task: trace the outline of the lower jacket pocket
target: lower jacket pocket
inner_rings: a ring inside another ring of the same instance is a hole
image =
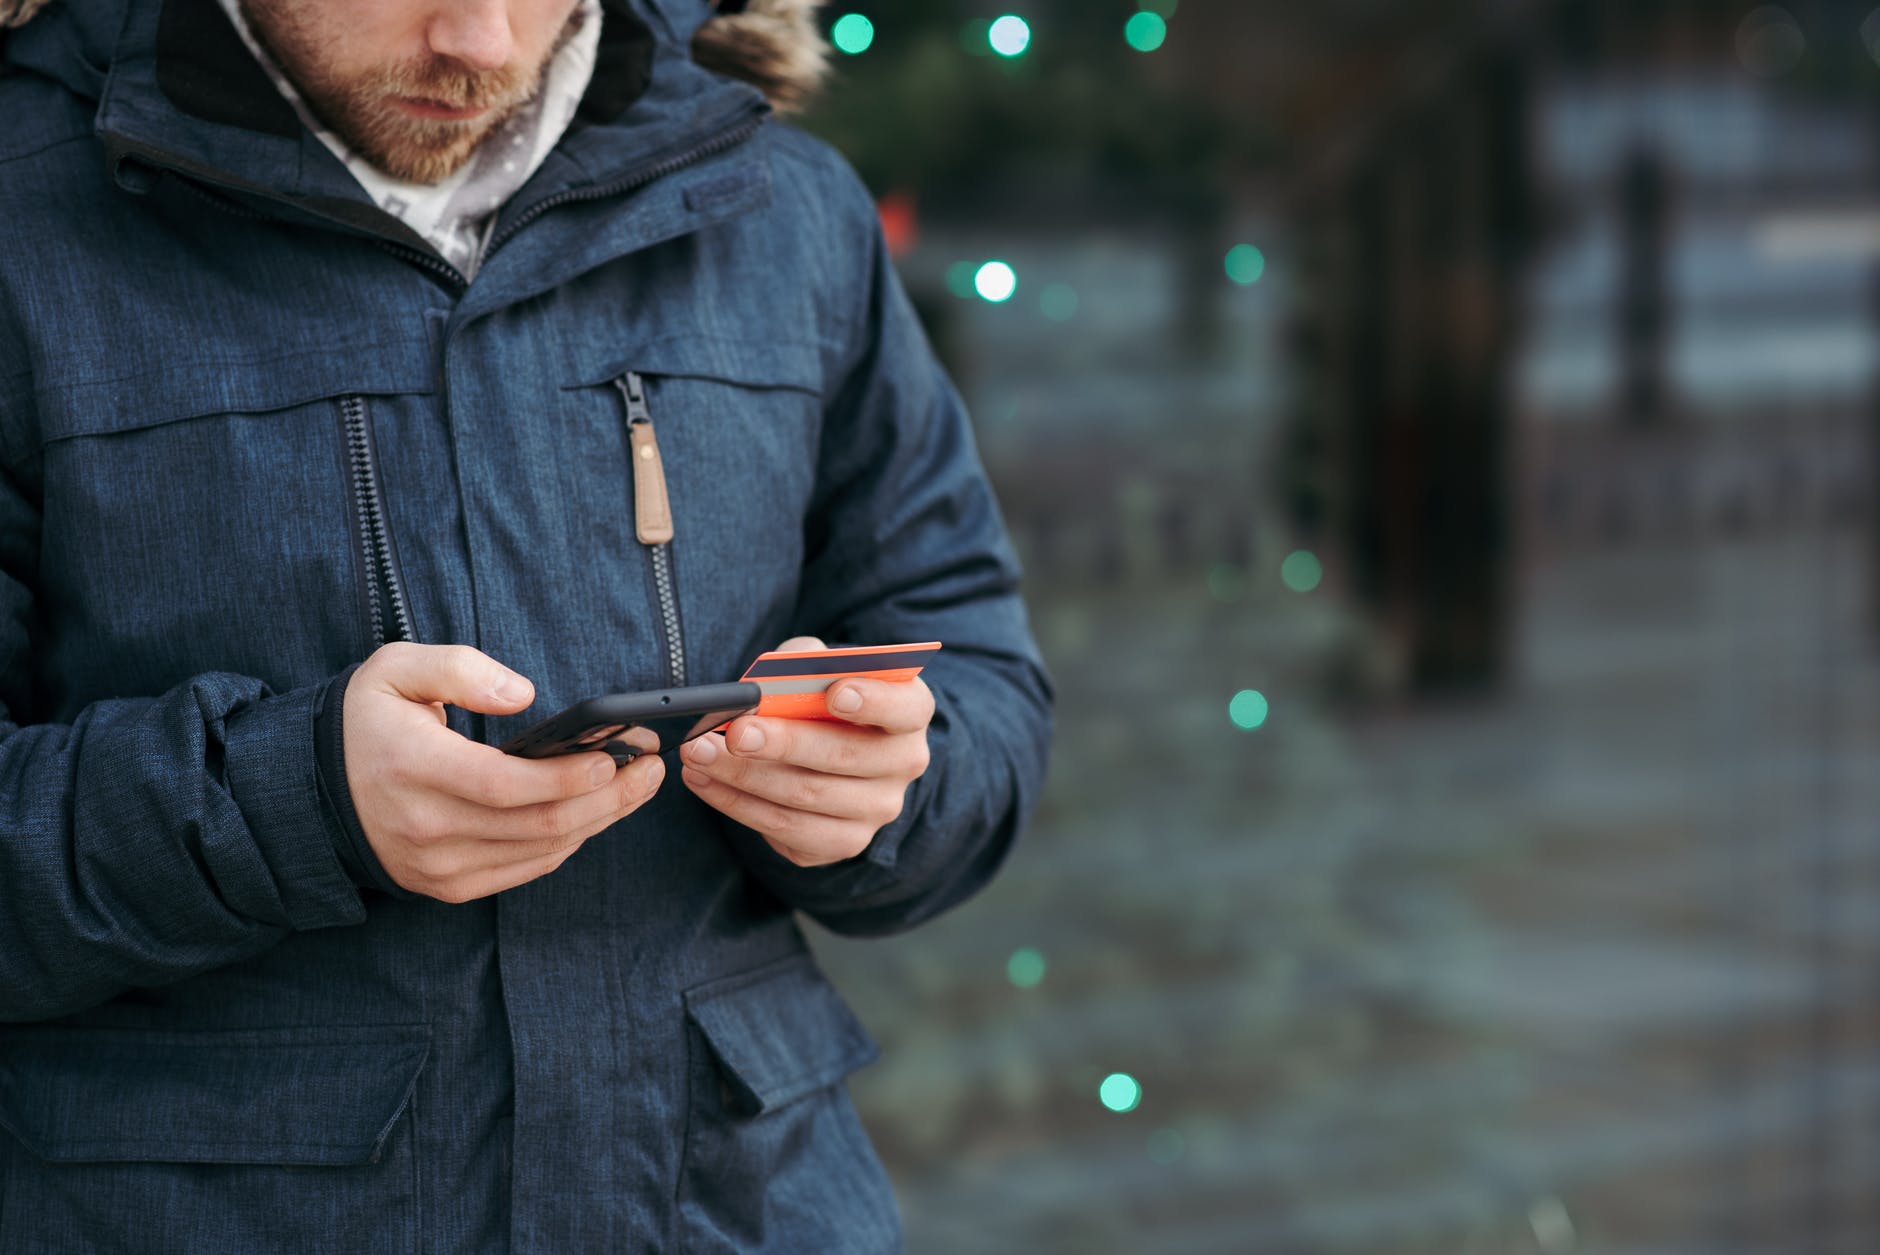
[[[900,1224],[890,1185],[842,1085],[843,1078],[878,1057],[877,1047],[808,955],[799,955],[687,991],[685,1001],[691,1055],[689,1109],[680,1192],[681,1249],[687,1252],[819,1251],[828,1255],[876,1255],[901,1248]]]
[[[412,1144],[417,1082],[428,1053],[428,1032],[421,1025],[190,1033],[30,1027],[0,1035],[0,1252],[123,1251],[145,1253],[412,1250],[417,1242],[416,1160]]]

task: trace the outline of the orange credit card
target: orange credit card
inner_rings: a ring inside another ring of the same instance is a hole
[[[908,681],[918,675],[926,661],[942,648],[940,641],[919,643],[797,651],[773,651],[760,655],[740,679],[758,684],[763,696],[752,714],[769,717],[834,720],[827,711],[825,693],[833,684],[847,677],[889,681]]]

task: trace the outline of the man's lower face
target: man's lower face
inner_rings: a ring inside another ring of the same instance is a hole
[[[439,182],[462,166],[491,131],[535,94],[553,47],[535,65],[509,64],[493,70],[472,70],[454,61],[426,53],[393,63],[350,64],[345,57],[346,38],[323,19],[320,7],[297,0],[243,0],[243,9],[256,36],[292,80],[315,115],[377,168],[397,178],[427,184]]]
[[[344,140],[380,169],[399,178],[428,185],[444,179],[464,164],[484,137],[533,96],[539,84],[540,67],[525,72],[511,67],[476,75],[435,61],[427,64],[403,64],[373,74],[360,81],[322,84],[317,99],[309,88],[309,104]]]

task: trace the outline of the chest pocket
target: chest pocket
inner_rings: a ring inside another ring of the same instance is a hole
[[[44,535],[38,592],[49,627],[49,680],[56,718],[100,697],[155,691],[202,671],[237,671],[284,690],[326,675],[366,652],[372,642],[344,409],[351,397],[379,428],[379,447],[407,444],[408,431],[428,413],[421,353],[406,367],[306,355],[281,362],[169,371],[43,393],[39,405],[38,472]],[[412,442],[404,457],[422,457],[422,442]]]
[[[86,1249],[167,1252],[414,1249],[416,1238],[415,1092],[429,1048],[424,1027],[156,1034],[109,1030],[27,1029],[0,1041],[0,1250],[61,1249],[75,1240]]]
[[[738,341],[688,336],[600,351],[576,368],[576,383],[564,389],[560,440],[565,481],[551,487],[574,519],[610,519],[611,526],[588,531],[596,565],[644,573],[627,604],[596,604],[583,611],[592,622],[651,624],[645,655],[659,659],[659,666],[609,679],[629,688],[733,680],[791,617],[804,553],[803,523],[816,487],[823,409],[824,355],[816,345],[783,341]],[[617,592],[591,585],[572,594],[600,598]]]

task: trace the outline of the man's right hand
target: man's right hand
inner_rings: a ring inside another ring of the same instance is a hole
[[[533,701],[532,683],[473,648],[396,642],[381,647],[355,672],[345,689],[342,720],[345,767],[351,798],[367,839],[389,877],[404,889],[454,904],[494,894],[552,872],[589,838],[637,809],[657,791],[665,770],[658,755],[644,755],[620,769],[602,752],[526,760],[469,740],[445,726],[445,703],[482,714],[514,714]]]

